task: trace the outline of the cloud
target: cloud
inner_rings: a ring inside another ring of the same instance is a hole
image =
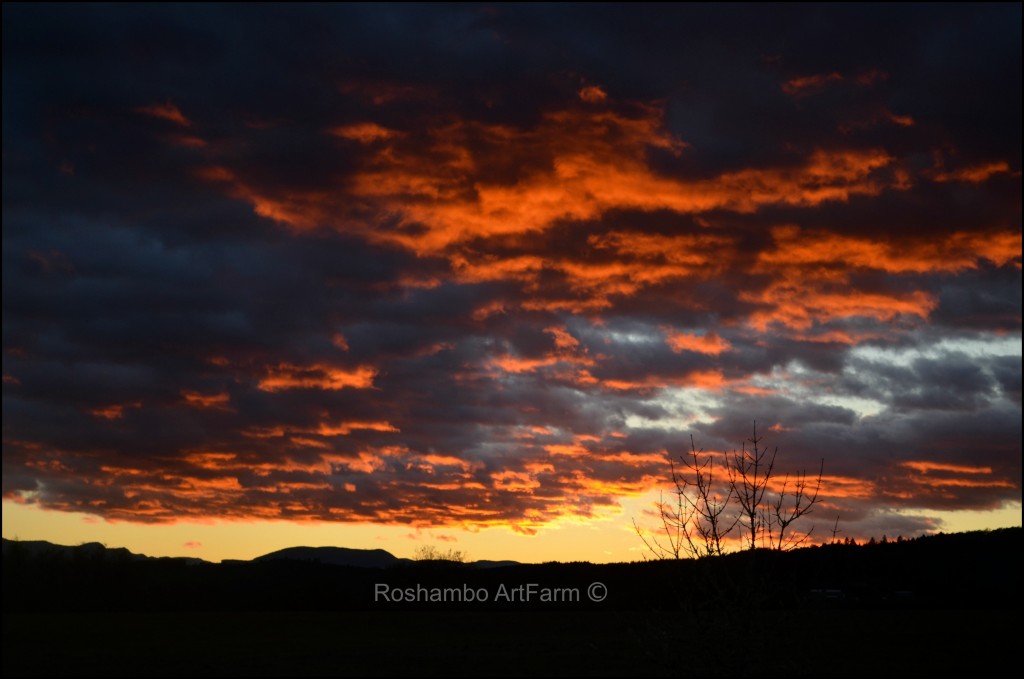
[[[1011,172],[1007,161],[997,161],[984,164],[965,167],[952,171],[941,171],[933,174],[933,180],[940,182],[957,182],[980,183],[995,175]]]
[[[192,123],[185,117],[176,105],[169,101],[162,104],[155,104],[136,108],[135,112],[155,118],[170,122],[181,127],[191,127]]]
[[[394,138],[400,135],[398,133],[371,122],[364,123],[355,123],[334,128],[330,130],[331,134],[342,138],[359,142],[365,144],[369,144]]]
[[[315,364],[307,366],[301,366],[288,363],[283,363],[276,366],[268,367],[266,376],[259,381],[259,389],[266,391],[275,391],[298,388],[315,388],[327,390],[335,390],[347,388],[366,388],[372,386],[377,370],[370,366],[359,366],[353,369],[339,368],[322,364]]]
[[[589,86],[585,86],[579,90],[578,94],[580,99],[589,103],[600,103],[605,101],[609,98],[607,94],[600,86],[591,85]]]
[[[690,351],[707,354],[718,355],[731,348],[731,344],[712,331],[702,335],[683,332],[675,333],[669,332],[666,336],[666,342],[675,352]]]
[[[842,82],[844,79],[842,75],[836,72],[825,74],[818,74],[793,78],[783,83],[782,90],[787,94],[797,96],[805,96],[816,91],[821,90],[833,83]]]
[[[4,6],[4,498],[139,523],[223,518],[399,523],[424,528],[508,526],[528,534],[567,517],[602,517],[665,483],[666,458],[685,452],[689,434],[715,454],[735,449],[756,419],[784,454],[787,472],[825,465],[823,503],[852,531],[911,533],[939,525],[912,513],[992,508],[1020,500],[1020,108],[1019,7],[870,8],[746,9],[740,16],[708,6],[676,6],[659,22],[619,7],[296,7],[280,18],[260,7],[120,9],[116,19],[89,6],[55,14],[27,6]]]

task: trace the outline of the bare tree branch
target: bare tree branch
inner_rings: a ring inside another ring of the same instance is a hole
[[[793,492],[789,494],[789,502],[787,502],[787,493],[788,475],[783,483],[783,487],[771,507],[771,516],[778,529],[778,534],[772,547],[779,550],[792,549],[800,545],[810,537],[813,527],[801,535],[791,538],[787,541],[785,535],[786,531],[794,521],[810,513],[813,507],[817,502],[821,484],[824,462],[822,459],[817,478],[813,482],[813,487],[809,483],[805,472],[801,472],[796,475]]]
[[[740,522],[747,535],[747,544],[750,549],[757,548],[759,537],[763,545],[770,532],[769,519],[762,506],[773,472],[778,448],[769,452],[768,447],[758,447],[763,438],[757,436],[755,421],[753,436],[742,444],[741,450],[732,454],[729,469],[729,481],[740,507]],[[747,442],[751,447],[747,449]]]
[[[659,559],[721,555],[726,549],[726,538],[739,526],[747,549],[762,547],[778,550],[792,550],[809,539],[814,529],[799,531],[794,524],[809,513],[818,501],[823,475],[823,459],[817,477],[808,477],[805,471],[783,477],[780,488],[775,476],[778,448],[767,448],[757,434],[755,420],[752,436],[741,444],[741,449],[725,455],[726,480],[716,479],[714,455],[697,448],[692,435],[689,454],[679,457],[679,463],[669,459],[670,475],[674,488],[675,502],[666,502],[663,493],[656,504],[661,527],[648,535],[634,519],[634,528],[650,554]],[[833,541],[838,530],[838,516]]]

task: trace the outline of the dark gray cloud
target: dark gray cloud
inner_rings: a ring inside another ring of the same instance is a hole
[[[1020,6],[949,7],[561,6],[61,6],[6,5],[3,10],[3,465],[5,498],[141,521],[218,516],[515,526],[527,531],[566,513],[591,514],[664,479],[664,456],[686,452],[689,432],[709,451],[734,450],[757,419],[794,471],[826,464],[828,502],[854,530],[908,534],[935,524],[899,511],[997,507],[1020,499]]]

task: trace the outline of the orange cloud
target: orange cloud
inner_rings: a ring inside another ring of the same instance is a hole
[[[122,419],[125,409],[130,408],[142,408],[142,402],[133,402],[124,404],[116,404],[99,408],[93,409],[89,411],[92,415],[105,419],[111,420]]]
[[[554,158],[554,170],[525,178],[513,186],[476,184],[473,198],[465,201],[454,185],[446,188],[433,176],[408,177],[408,168],[394,168],[386,174],[369,174],[356,189],[359,194],[398,201],[410,222],[425,225],[429,231],[408,237],[400,232],[374,233],[375,237],[395,241],[420,252],[440,251],[454,244],[478,238],[543,231],[561,219],[580,220],[593,219],[611,209],[670,210],[687,214],[719,209],[754,213],[761,205],[782,204],[812,206],[828,201],[844,201],[854,194],[878,194],[884,186],[869,177],[871,172],[892,162],[890,156],[878,151],[815,152],[804,167],[791,169],[745,170],[721,175],[714,179],[685,182],[657,176],[647,167],[644,148],[657,145],[681,153],[682,143],[654,132],[653,123],[642,128],[615,120],[627,138],[619,149],[600,139],[579,138],[580,148],[568,148]],[[579,119],[558,117],[558,134],[567,123],[580,124]]]
[[[732,171],[705,178],[681,179],[656,173],[649,162],[652,148],[678,157],[688,146],[662,128],[662,107],[634,105],[613,111],[588,107],[549,112],[533,129],[460,121],[432,125],[421,131],[402,133],[368,122],[333,129],[333,134],[373,144],[346,183],[331,190],[286,191],[252,186],[224,167],[211,166],[198,171],[204,180],[225,185],[226,192],[251,204],[256,213],[300,231],[334,225],[369,241],[402,247],[422,256],[441,256],[449,261],[451,278],[460,283],[514,281],[528,296],[511,301],[493,300],[472,312],[477,321],[515,309],[559,313],[592,314],[652,287],[687,280],[710,280],[735,262],[739,240],[709,228],[696,233],[654,234],[624,228],[587,237],[587,249],[570,255],[538,251],[538,235],[565,221],[590,221],[616,210],[665,211],[694,215],[714,210],[753,213],[771,204],[807,207],[909,188],[909,180],[897,172],[878,172],[891,166],[893,158],[882,149],[817,149],[801,161],[781,166]],[[755,327],[764,328],[773,316],[795,330],[807,329],[822,307],[830,319],[864,314],[887,320],[902,312],[927,316],[935,301],[924,294],[831,303],[842,297],[836,280],[831,296],[814,287],[820,306],[801,302],[807,290],[776,282],[769,290],[745,293],[745,300],[767,307],[753,317]],[[495,366],[507,372],[528,372],[565,362],[549,356],[496,358]],[[894,265],[907,260],[898,247],[865,243],[864,260],[873,262],[879,248],[887,249]],[[513,162],[515,179],[486,180],[481,170]],[[778,232],[776,253],[767,253],[758,261],[771,265],[797,237]],[[819,257],[826,248],[843,248],[850,243],[826,242],[824,235],[816,250],[805,244],[794,256]],[[279,388],[287,382],[271,377],[262,382],[263,387]],[[479,244],[486,241],[511,247],[511,251]],[[612,381],[611,388],[632,388]],[[589,379],[584,370],[575,379]],[[430,286],[442,282],[431,276]]]
[[[504,355],[492,359],[491,365],[500,369],[505,372],[514,374],[528,372],[533,372],[541,368],[558,364],[562,360],[557,356],[548,356],[537,359],[520,358],[508,355]]]
[[[877,496],[878,489],[875,483],[869,480],[836,475],[823,475],[821,487],[827,492],[827,498],[856,499],[871,499]]]
[[[1011,169],[1006,161],[997,161],[958,169],[953,171],[941,171],[933,174],[931,178],[938,182],[956,182],[981,183],[995,175],[1009,173]]]
[[[753,272],[773,277],[763,290],[742,292],[739,298],[767,307],[750,314],[748,322],[762,332],[774,323],[799,332],[792,336],[806,341],[854,343],[866,338],[864,334],[852,335],[835,329],[814,335],[805,334],[813,325],[846,318],[865,317],[887,322],[903,314],[926,319],[939,303],[933,294],[920,290],[893,292],[864,292],[849,284],[851,269],[871,269],[893,274],[961,271],[978,268],[980,260],[988,260],[1000,266],[1019,262],[1021,255],[1021,233],[1007,230],[993,233],[961,232],[924,238],[907,238],[894,240],[847,236],[822,231],[803,230],[789,225],[772,229],[774,247],[759,253]]]
[[[355,422],[343,422],[337,425],[330,425],[322,424],[315,430],[318,435],[327,436],[347,435],[354,430],[368,430],[382,432],[399,432],[399,429],[384,421],[360,421]]]
[[[648,375],[636,380],[610,379],[601,380],[600,385],[605,388],[621,391],[660,389],[668,387],[687,387],[714,390],[720,389],[729,383],[720,370],[697,370],[682,376],[675,376],[669,377],[657,375]]]
[[[377,370],[370,366],[361,366],[348,370],[320,363],[304,366],[286,363],[267,368],[267,376],[260,380],[258,387],[265,391],[278,391],[283,389],[304,388],[314,388],[328,390],[338,390],[346,388],[369,388],[373,386],[373,380],[377,374]]]
[[[548,444],[543,447],[545,451],[554,456],[560,456],[579,457],[588,455],[588,451],[580,442],[575,442],[571,444]]]
[[[227,193],[233,197],[251,204],[254,212],[260,216],[295,228],[308,229],[313,228],[324,221],[328,193],[321,191],[298,192],[274,195],[257,190],[242,180],[234,171],[219,165],[199,167],[194,174],[203,181],[224,185]]]
[[[307,447],[324,449],[328,449],[332,448],[330,444],[322,440],[299,436],[293,436],[289,439],[294,445],[302,447]]]
[[[197,149],[205,148],[207,146],[207,142],[203,139],[197,136],[191,135],[174,135],[169,138],[170,143],[179,147]]]
[[[666,455],[664,452],[660,453],[653,453],[639,454],[628,452],[606,453],[601,452],[594,456],[604,462],[612,462],[624,465],[628,467],[648,467],[652,465],[664,465],[666,460]]]
[[[156,104],[135,108],[134,111],[141,114],[168,121],[182,127],[190,127],[192,123],[182,113],[176,105],[169,101],[162,104]]]
[[[370,144],[375,142],[393,139],[400,136],[398,132],[389,129],[372,122],[365,122],[336,127],[329,130],[331,135],[365,144]]]
[[[957,478],[930,478],[925,482],[920,482],[927,487],[984,488],[1017,488],[1018,484],[1003,479],[995,480],[981,480]]]
[[[909,461],[901,463],[901,466],[909,468],[924,474],[934,471],[959,473],[970,474],[991,474],[993,471],[991,467],[986,466],[982,467],[927,461]]]
[[[631,114],[591,109],[571,109],[548,113],[534,130],[460,121],[430,128],[413,143],[390,146],[369,156],[364,165],[335,194],[356,198],[363,214],[368,210],[394,215],[385,228],[375,219],[361,221],[362,235],[369,240],[397,244],[421,254],[447,254],[464,276],[478,275],[495,264],[463,246],[475,240],[540,233],[563,220],[590,220],[614,209],[667,210],[689,215],[719,209],[750,213],[768,205],[812,206],[881,192],[888,185],[873,172],[890,164],[893,158],[879,149],[816,150],[800,164],[774,168],[740,170],[705,179],[682,180],[657,174],[649,165],[649,151],[654,147],[679,156],[688,145],[662,129],[662,108],[634,104]],[[257,213],[302,230],[329,223],[343,224],[349,233],[361,220],[349,214],[350,200],[339,202],[326,192],[284,193],[250,187],[229,173],[204,170],[205,179],[231,183],[230,193],[251,203]],[[502,183],[481,181],[480,169],[503,160],[511,148],[522,161],[517,181]],[[360,127],[343,132],[353,137],[382,139],[386,136],[375,127]],[[514,266],[537,269],[528,259]]]
[[[810,231],[791,226],[773,228],[774,248],[761,253],[758,258],[760,263],[781,266],[806,265],[820,265],[877,269],[892,273],[953,272],[977,268],[979,259],[988,259],[1000,267],[1021,257],[1022,237],[1020,232],[1007,230],[994,233],[966,232],[897,241],[845,236],[824,231]]]
[[[887,118],[892,122],[902,127],[911,127],[915,125],[915,121],[912,116],[896,114],[890,111],[886,111]]]
[[[787,94],[795,96],[801,96],[822,90],[831,83],[843,81],[844,77],[836,71],[828,74],[818,74],[794,78],[787,81],[782,84],[782,90]]]
[[[564,328],[556,327],[545,328],[545,332],[551,334],[554,339],[556,349],[560,352],[574,352],[579,349],[580,345],[579,341]]]
[[[209,165],[195,169],[195,175],[202,180],[210,182],[231,182],[236,180],[235,174],[229,169],[219,165]]]
[[[556,376],[574,381],[591,383],[595,380],[581,366],[593,366],[595,362],[580,345],[579,341],[564,328],[558,327],[549,327],[544,330],[553,337],[555,348],[540,358],[525,358],[504,354],[492,358],[488,365],[492,368],[496,368],[506,373],[516,374],[534,372],[544,368],[557,367],[567,367],[568,371],[557,372]]]
[[[676,352],[688,351],[712,355],[718,355],[730,349],[732,345],[728,341],[723,339],[713,332],[708,332],[703,335],[683,332],[676,333],[668,331],[666,335],[666,342],[671,349]]]
[[[763,290],[741,292],[740,298],[766,307],[752,313],[747,321],[762,332],[774,323],[799,331],[794,337],[808,341],[853,343],[865,338],[830,329],[817,336],[804,333],[814,325],[851,317],[865,317],[887,322],[903,314],[926,319],[939,303],[934,295],[921,290],[894,292],[864,292],[849,284],[851,269],[873,269],[892,274],[942,272],[954,272],[977,268],[981,260],[988,260],[999,266],[1020,262],[1021,232],[1003,231],[994,233],[962,232],[928,238],[913,238],[897,241],[848,236],[787,226],[772,229],[774,247],[759,254],[753,273],[771,274],[772,278]]]
[[[609,306],[611,297],[617,295],[630,296],[645,288],[684,278],[707,279],[721,270],[727,252],[733,241],[727,237],[713,234],[699,234],[666,236],[636,232],[618,231],[589,237],[587,244],[596,251],[617,255],[616,259],[588,260],[527,254],[502,256],[474,253],[471,258],[461,253],[449,254],[455,278],[461,282],[476,282],[510,280],[518,281],[529,291],[538,290],[553,273],[562,277],[569,292],[578,295],[564,300],[533,299],[522,302],[525,308],[583,310],[594,310]],[[494,302],[478,309],[474,315],[478,320],[508,310],[505,302]]]
[[[805,332],[817,323],[856,317],[872,318],[886,323],[902,315],[911,315],[925,320],[937,306],[939,301],[932,295],[921,291],[899,294],[866,293],[854,290],[821,291],[811,281],[800,283],[782,281],[770,284],[766,290],[758,293],[741,293],[741,299],[765,305],[769,309],[749,314],[748,323],[757,330],[764,331],[774,324]]]
[[[869,340],[884,339],[886,335],[876,332],[850,332],[843,330],[823,330],[809,333],[792,332],[788,335],[793,339],[804,342],[845,344],[853,346]]]
[[[237,457],[236,453],[224,452],[196,451],[185,454],[182,458],[187,462],[201,468],[214,469],[218,469],[227,464],[233,464]]]
[[[531,474],[527,472],[519,472],[510,470],[502,472],[492,473],[491,478],[495,488],[505,491],[514,492],[531,492],[535,489],[540,487],[540,482]]]
[[[191,406],[201,408],[226,409],[230,401],[230,395],[226,392],[222,392],[214,394],[203,394],[199,392],[183,390],[181,394],[187,404]]]
[[[606,101],[608,97],[607,93],[601,88],[598,86],[585,86],[579,90],[578,95],[580,99],[588,103],[600,103]]]

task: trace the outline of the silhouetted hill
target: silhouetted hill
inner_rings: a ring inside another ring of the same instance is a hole
[[[416,563],[410,559],[397,557],[382,549],[367,550],[337,547],[294,547],[283,549],[254,558],[251,562],[261,562],[285,560],[328,565],[362,568],[381,569]],[[519,561],[503,560],[499,561],[483,560],[464,563],[439,561],[432,562],[434,566],[445,567],[461,567],[481,569],[501,568],[511,566],[521,565]],[[234,561],[230,563],[244,563],[244,561]]]
[[[288,560],[315,563],[329,565],[379,569],[392,567],[402,562],[408,562],[410,559],[401,559],[382,549],[367,550],[336,547],[292,547],[266,554],[255,558],[252,562],[263,562],[279,560]]]
[[[158,559],[169,559],[193,564],[206,563],[204,560],[192,557],[155,557],[134,553],[126,548],[109,548],[98,542],[85,543],[75,546],[60,545],[45,541],[26,541],[2,539],[2,553],[5,559],[10,555],[31,559],[103,560],[116,561],[140,561]]]
[[[521,564],[408,561],[382,551],[296,548],[249,561],[214,563],[148,558],[94,544],[72,547],[3,541],[3,669],[6,676],[188,676],[368,676],[476,676],[524,674],[587,676],[868,676],[880,672],[897,676],[999,676],[1015,664],[1020,629],[1021,528],[864,545],[836,544],[781,553],[757,550],[707,559],[608,564],[572,563]],[[392,566],[353,567],[352,560]]]
[[[837,544],[785,552],[754,551],[707,559],[608,564],[570,563],[522,564],[503,562],[462,563],[400,559],[383,550],[299,547],[282,550],[252,560],[217,564],[181,559],[154,559],[96,545],[73,547],[3,540],[3,610],[250,610],[503,609],[523,606],[545,610],[684,610],[796,608],[885,608],[1006,607],[1021,597],[1021,528],[985,532],[939,535],[912,540],[863,545]],[[607,596],[593,601],[587,590],[595,582],[605,587]],[[573,594],[543,600],[542,589]]]
[[[19,552],[19,558],[38,559],[105,560],[120,561],[173,560],[191,564],[209,563],[202,559],[191,557],[156,557],[135,553],[125,548],[109,548],[98,542],[85,543],[75,546],[61,545],[42,540],[30,541],[10,540],[2,538],[2,548],[4,557],[13,552]],[[285,560],[328,565],[375,569],[390,568],[402,564],[413,563],[410,559],[397,557],[383,549],[368,550],[339,547],[308,547],[302,546],[283,549],[256,557],[251,562],[262,562]],[[499,561],[481,560],[462,564],[467,567],[486,569],[520,565],[519,561],[503,560]],[[242,564],[250,562],[245,560],[226,560],[224,564]]]

